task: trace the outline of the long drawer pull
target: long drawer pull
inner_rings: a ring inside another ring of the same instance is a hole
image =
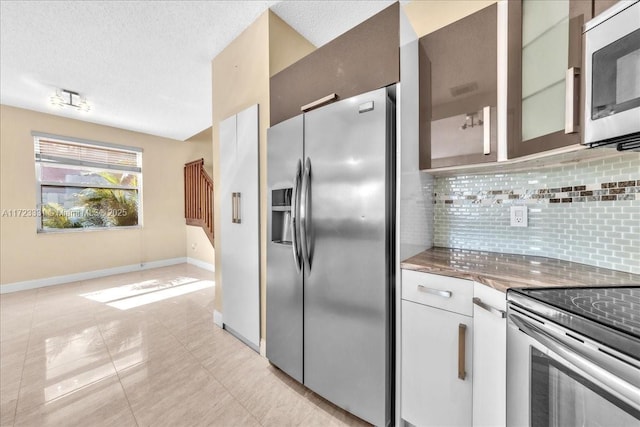
[[[507,317],[505,311],[501,310],[498,309],[483,302],[480,298],[476,297],[472,298],[473,304],[474,304],[483,309],[503,319]]]
[[[452,292],[450,291],[446,291],[427,287],[422,285],[418,285],[418,291],[431,294],[445,298],[451,298],[452,296]]]

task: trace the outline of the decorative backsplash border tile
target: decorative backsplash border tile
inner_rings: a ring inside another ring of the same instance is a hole
[[[623,181],[584,185],[577,185],[553,188],[542,188],[507,190],[481,190],[472,195],[467,192],[455,192],[448,194],[442,194],[434,193],[434,204],[440,203],[449,204],[464,204],[468,203],[488,205],[497,204],[508,204],[516,200],[523,200],[529,203],[571,203],[624,200],[636,200],[636,194],[640,192],[640,179]]]
[[[434,246],[544,256],[640,274],[640,153],[627,153],[605,158],[578,162],[531,171],[440,177],[435,179],[433,188]],[[511,205],[525,205],[529,208],[528,227],[510,227],[510,209]]]

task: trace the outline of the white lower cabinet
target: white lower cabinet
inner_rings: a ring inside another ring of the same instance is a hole
[[[473,361],[474,367],[473,390],[473,426],[497,427],[506,425],[506,297],[505,293],[499,291],[478,283],[474,283],[474,308]]]
[[[401,417],[406,423],[416,426],[452,426],[497,427],[506,425],[506,294],[482,284],[456,278],[406,270],[402,270],[401,357]]]
[[[404,420],[416,426],[470,426],[472,422],[472,367],[473,319],[471,315],[472,281],[404,270],[402,274],[403,285],[402,318],[402,364],[401,416]],[[446,306],[449,310],[437,307]],[[459,312],[448,311],[454,309]]]

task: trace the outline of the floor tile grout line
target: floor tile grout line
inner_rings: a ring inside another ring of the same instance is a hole
[[[130,412],[137,427],[140,427],[140,425],[133,409],[126,390],[120,376],[117,368],[113,359],[113,357],[105,339],[101,329],[98,323],[98,319],[96,317],[94,312],[93,316],[97,328],[103,341],[111,362],[119,384],[122,390],[128,406]]]
[[[210,371],[196,355],[181,341],[179,337],[175,336],[172,331],[165,327],[168,331],[183,347],[198,363],[211,377],[215,381],[244,409],[245,409],[250,416],[261,426],[264,426],[251,410],[244,405],[234,394],[231,390],[216,377],[214,373]],[[224,328],[220,328],[222,332],[231,335]],[[211,326],[214,328],[219,327],[213,323]]]
[[[218,331],[211,321],[210,305],[205,301],[204,306],[196,294],[187,298],[176,298],[173,304],[164,302],[150,304],[139,310],[142,316],[138,317],[136,312],[132,317],[123,313],[99,310],[88,313],[79,308],[78,315],[83,314],[87,324],[96,325],[116,375],[107,377],[117,379],[127,403],[135,425],[145,426],[140,411],[135,412],[131,402],[137,401],[136,395],[130,388],[126,390],[125,385],[128,381],[124,371],[116,369],[115,360],[119,360],[115,345],[105,345],[113,340],[109,334],[108,321],[131,321],[142,323],[146,320],[159,326],[158,332],[172,340],[176,349],[186,352],[185,356],[191,356],[191,362],[185,358],[184,363],[178,360],[170,365],[177,368],[193,366],[196,370],[202,369],[198,375],[203,380],[208,377],[211,385],[202,396],[205,400],[222,394],[228,403],[219,406],[226,415],[230,409],[239,417],[246,417],[245,422],[261,426],[273,424],[275,420],[285,420],[289,414],[285,411],[272,411],[258,418],[261,411],[252,403],[254,399],[244,399],[244,388],[240,389],[234,386],[235,382],[234,377],[226,377],[227,372],[235,374],[265,372],[266,364],[259,360],[264,356],[248,352],[231,342],[237,339],[224,330]],[[24,387],[30,377],[25,375],[30,346],[42,340],[50,336],[42,333],[33,325],[39,324],[41,318],[48,317],[48,313],[42,313],[39,308],[46,308],[47,292],[39,292],[32,295],[31,306],[27,306],[24,318],[29,326],[26,336],[27,341],[20,374],[19,390]],[[306,406],[295,405],[296,410],[304,409],[306,420],[310,416],[315,420],[315,413],[325,414],[317,405],[309,401],[314,410],[307,414]],[[230,346],[225,351],[212,353],[213,359],[207,356],[208,350],[217,344]],[[327,411],[328,423],[332,419],[342,425],[349,425],[348,420],[339,419]],[[17,410],[18,402],[14,408],[14,426],[23,418]],[[55,324],[55,329],[64,328],[67,322],[73,322],[72,318]],[[252,395],[259,396],[251,391],[254,386],[257,390],[262,385],[249,382],[248,387]],[[160,353],[151,355],[150,360],[159,360]],[[166,349],[169,341],[159,343],[161,349]],[[243,363],[228,364],[224,361],[232,359]],[[100,284],[89,281],[90,288],[94,289]],[[297,418],[296,425],[304,425],[304,420]],[[64,292],[55,296],[65,297]],[[272,390],[265,385],[264,391]],[[18,364],[21,356],[18,352]],[[268,378],[260,374],[259,378]],[[272,418],[275,414],[280,418]],[[211,293],[206,293],[208,299]],[[222,371],[217,366],[222,366]],[[214,364],[208,363],[213,360]]]
[[[35,315],[35,311],[37,298],[39,291],[37,291],[33,297],[33,306],[31,312],[31,318],[29,324],[29,330],[26,347],[24,353],[22,364],[18,389],[18,394],[16,398],[16,403],[14,409],[13,426],[15,427],[16,421],[18,414],[17,408],[20,401],[20,392],[22,388],[22,384],[26,360],[30,344],[33,324],[33,320]]]

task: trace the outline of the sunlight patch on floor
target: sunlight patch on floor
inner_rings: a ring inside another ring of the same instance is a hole
[[[215,285],[214,281],[206,280],[199,280],[195,278],[187,277],[178,277],[168,281],[161,281],[156,279],[152,279],[144,281],[101,290],[79,295],[85,298],[94,301],[104,303],[111,307],[117,308],[121,310],[126,310],[159,301],[212,287]]]

